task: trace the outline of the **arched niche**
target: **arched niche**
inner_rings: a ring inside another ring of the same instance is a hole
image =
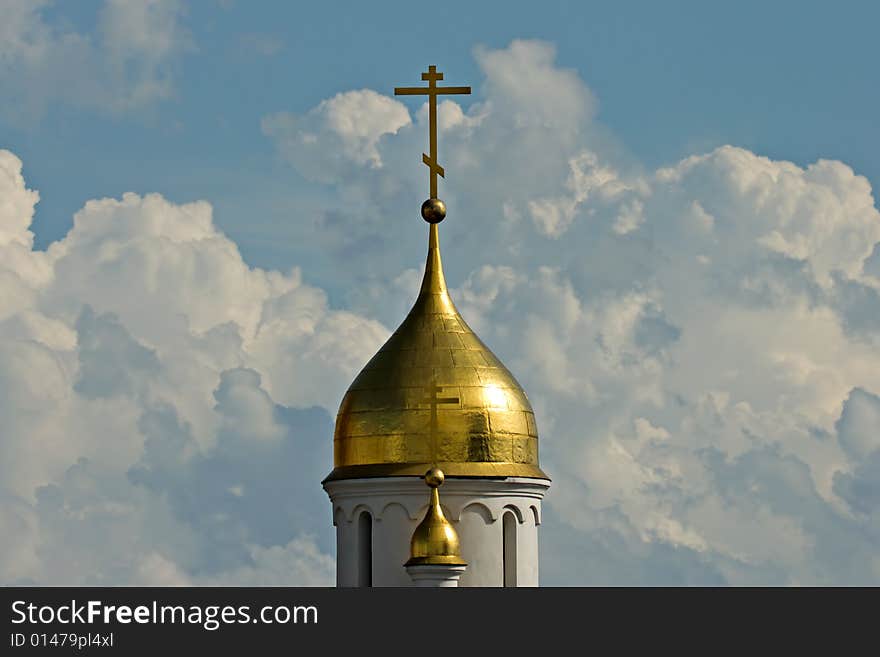
[[[484,504],[480,502],[471,502],[462,509],[461,512],[460,517],[464,517],[465,513],[471,513],[481,518],[486,525],[491,524],[494,520],[491,510]]]
[[[357,517],[357,577],[358,587],[372,587],[373,581],[373,519],[371,513],[367,510],[362,510]]]
[[[517,587],[517,525],[521,522],[511,508],[506,507],[502,516],[502,553],[503,587]]]

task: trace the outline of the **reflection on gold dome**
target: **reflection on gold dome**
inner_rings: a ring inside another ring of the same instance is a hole
[[[400,475],[422,476],[429,466],[441,467],[447,476],[519,476],[547,479],[538,465],[538,437],[533,411],[523,389],[497,357],[487,348],[460,316],[448,293],[442,269],[437,223],[431,224],[426,268],[419,296],[406,319],[358,375],[343,398],[337,417],[334,441],[334,468],[327,480]]]

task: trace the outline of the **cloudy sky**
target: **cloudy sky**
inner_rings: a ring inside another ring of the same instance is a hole
[[[450,84],[471,84],[474,94],[440,106],[442,194],[450,209],[441,231],[448,282],[463,315],[520,379],[536,408],[542,444],[542,466],[553,477],[541,535],[543,584],[880,584],[880,215],[872,189],[880,184],[877,3],[606,3],[547,2],[501,13],[454,0],[438,5],[431,20],[412,2],[321,4],[220,2],[0,0],[0,508],[0,582],[50,584],[333,584],[334,546],[328,502],[318,482],[330,471],[333,416],[346,385],[399,322],[414,297],[424,257],[427,230],[417,211],[426,194],[426,109],[418,99],[394,99],[393,86],[415,84],[427,64],[438,64]]]

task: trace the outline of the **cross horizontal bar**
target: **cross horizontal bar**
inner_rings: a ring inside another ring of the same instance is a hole
[[[423,163],[430,167],[431,171],[436,171],[440,176],[445,178],[445,172],[443,167],[436,163],[427,155],[423,153]]]
[[[471,94],[471,87],[467,87],[395,87],[394,92],[395,95],[412,95],[451,94]]]

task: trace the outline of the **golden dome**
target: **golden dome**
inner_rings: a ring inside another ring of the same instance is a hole
[[[448,294],[441,263],[437,223],[431,223],[425,273],[418,298],[405,320],[361,371],[344,396],[337,416],[334,440],[334,469],[326,480],[405,475],[421,477],[429,466],[441,467],[447,476],[499,477],[514,476],[548,479],[538,466],[538,438],[533,410],[522,387],[496,356],[483,343],[461,317]]]
[[[423,565],[466,565],[460,554],[460,542],[456,531],[445,517],[440,506],[438,489],[444,480],[444,473],[439,468],[432,468],[425,473],[425,482],[431,489],[429,505],[425,516],[414,532],[411,541],[411,556],[404,566]]]

